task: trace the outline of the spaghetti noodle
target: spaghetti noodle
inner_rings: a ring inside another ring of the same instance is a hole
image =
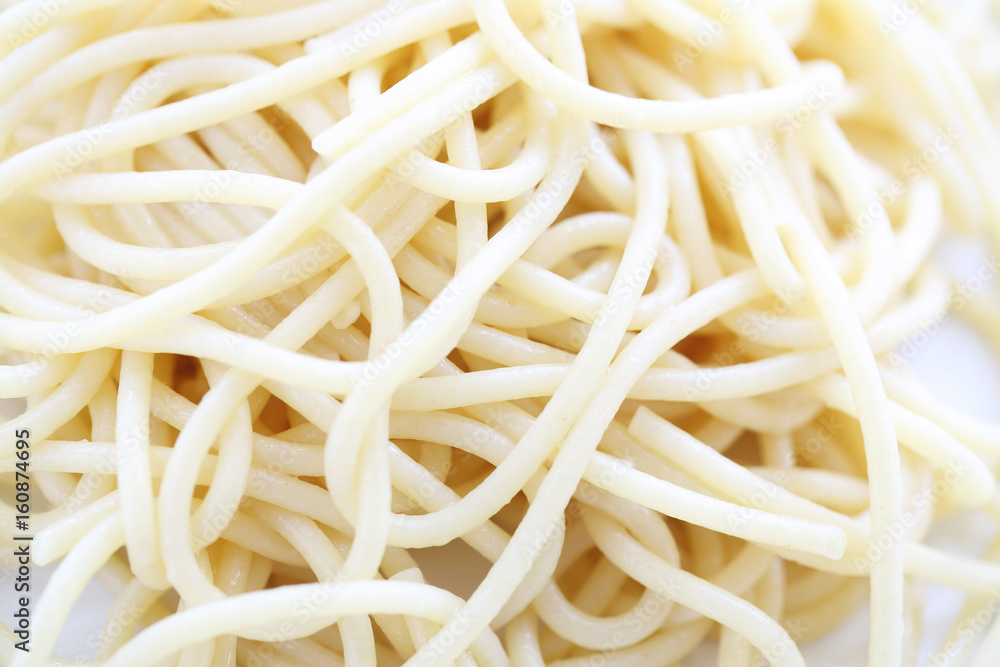
[[[900,6],[875,0],[342,0],[296,1],[23,0],[0,14],[0,231],[0,396],[20,406],[0,427],[0,473],[17,471],[16,433],[31,432],[33,562],[59,564],[35,607],[29,653],[3,625],[0,661],[15,667],[55,664],[152,665],[672,665],[716,636],[719,665],[803,665],[798,644],[830,630],[870,596],[869,665],[911,664],[918,656],[923,582],[952,586],[969,594],[943,656],[993,665],[1000,654],[996,622],[980,624],[981,648],[963,631],[1000,586],[995,546],[979,560],[952,555],[924,544],[931,521],[962,509],[996,518],[1000,426],[964,416],[918,389],[894,350],[931,322],[960,309],[987,329],[997,322],[996,289],[959,300],[930,252],[946,226],[1000,240],[1000,7],[985,0]],[[91,656],[52,656],[73,606],[94,576],[117,596]],[[470,596],[461,597],[430,576],[422,550],[460,541],[489,563]],[[13,526],[15,509],[4,503],[0,523]]]

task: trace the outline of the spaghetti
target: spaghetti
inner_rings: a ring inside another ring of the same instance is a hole
[[[0,474],[17,470],[16,433],[32,433],[33,562],[59,564],[35,607],[30,653],[4,625],[0,661],[15,667],[63,664],[54,647],[88,581],[97,576],[117,596],[107,622],[75,664],[204,666],[307,665],[672,665],[716,637],[719,665],[803,665],[799,644],[834,628],[870,596],[869,665],[912,664],[921,650],[922,585],[933,581],[969,594],[941,659],[987,666],[1000,658],[997,623],[964,632],[1000,585],[996,545],[981,559],[959,557],[924,544],[931,521],[964,509],[996,519],[1000,428],[946,407],[918,388],[894,350],[955,309],[988,329],[997,322],[996,288],[959,301],[931,252],[945,227],[987,236],[1000,248],[1000,7],[985,0],[900,6],[874,0],[438,0],[200,1],[23,0],[0,14],[0,207],[0,396],[19,406],[0,427]],[[429,574],[424,550],[460,541],[489,563],[470,596],[458,596]],[[13,526],[15,510],[4,503],[0,523]]]

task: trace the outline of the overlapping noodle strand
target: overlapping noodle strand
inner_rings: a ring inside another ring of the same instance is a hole
[[[993,662],[1000,630],[981,616],[1000,595],[996,547],[976,558],[929,544],[934,527],[973,514],[997,522],[998,423],[969,416],[920,387],[907,363],[953,317],[961,315],[996,339],[998,261],[988,253],[957,286],[934,252],[951,228],[997,240],[1000,149],[1000,8],[973,0],[952,11],[931,0],[906,13],[874,0],[628,0],[440,0],[24,1],[0,12],[0,470],[3,567],[29,534],[32,564],[55,569],[32,609],[30,641],[21,625],[0,630],[0,662],[20,667],[60,663],[245,667],[260,665],[674,665],[708,643],[720,665],[804,665],[810,639],[831,631],[870,597],[869,664]],[[114,594],[108,618],[79,655],[54,655],[92,578]],[[925,581],[969,594],[945,645],[922,653]]]

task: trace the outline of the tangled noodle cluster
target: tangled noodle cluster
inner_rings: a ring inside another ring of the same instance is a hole
[[[970,594],[939,664],[999,664],[1000,632],[982,611],[1000,591],[999,547],[974,560],[925,545],[930,522],[973,510],[1000,521],[996,492],[1000,426],[969,418],[920,389],[905,364],[956,311],[1000,338],[995,255],[956,288],[929,256],[945,228],[1000,239],[1000,7],[992,1],[751,0],[316,0],[24,0],[0,15],[0,397],[13,400],[0,430],[0,554],[13,568],[19,491],[29,489],[32,564],[60,563],[33,608],[29,653],[22,626],[1,627],[0,662],[13,667],[77,664],[118,666],[397,665],[671,665],[716,638],[720,665],[802,665],[799,644],[833,629],[871,594],[870,665],[913,664],[922,638],[922,588],[929,580]],[[87,640],[93,655],[50,657],[77,599],[95,575],[117,596],[103,631]],[[465,600],[427,577],[428,549],[459,541],[470,547],[445,568],[474,571],[476,588]]]

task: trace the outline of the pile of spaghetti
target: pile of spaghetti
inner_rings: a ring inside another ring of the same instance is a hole
[[[930,581],[967,593],[967,602],[932,664],[999,664],[1000,630],[989,606],[1000,593],[1000,546],[975,558],[926,545],[929,526],[975,512],[1000,521],[996,482],[1000,426],[965,416],[920,388],[906,362],[956,311],[996,337],[1000,324],[994,258],[959,290],[930,255],[945,230],[1000,240],[1000,6],[990,0],[899,2],[872,0],[194,0],[24,0],[0,12],[0,397],[10,399],[0,431],[0,526],[15,526],[17,491],[30,487],[33,565],[58,564],[33,606],[29,653],[17,626],[1,629],[0,662],[15,667],[60,664],[223,666],[292,665],[672,665],[703,645],[717,646],[719,665],[802,665],[799,645],[828,631],[869,601],[871,665],[912,664],[921,650],[924,586]],[[91,654],[52,656],[86,584],[96,577],[116,596],[102,631],[86,639]],[[466,554],[445,564],[476,576],[474,591],[461,598],[426,567],[443,544]],[[17,543],[0,535],[8,575]]]

